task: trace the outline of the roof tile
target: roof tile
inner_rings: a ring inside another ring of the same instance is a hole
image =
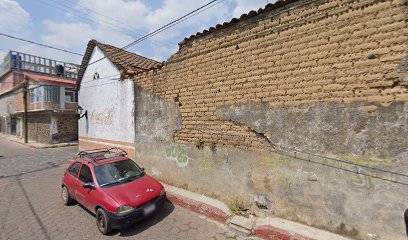
[[[161,67],[162,63],[139,55],[131,52],[129,52],[117,47],[99,42],[95,40],[90,40],[83,58],[82,61],[78,76],[79,84],[82,79],[84,73],[88,65],[93,51],[96,46],[102,50],[106,56],[118,69],[134,73],[145,71],[152,69]]]

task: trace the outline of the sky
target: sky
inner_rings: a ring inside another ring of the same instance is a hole
[[[0,0],[0,32],[22,38],[83,54],[86,48],[87,42],[92,39],[119,47],[122,47],[201,6],[211,1],[208,0],[77,0]],[[178,43],[187,37],[217,24],[222,23],[249,11],[263,7],[267,4],[268,0],[219,0],[216,5],[161,33],[127,50],[163,62],[178,50]],[[82,57],[49,49],[0,36],[0,60],[10,49],[67,62],[80,63]]]

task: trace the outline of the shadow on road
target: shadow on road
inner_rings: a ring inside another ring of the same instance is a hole
[[[50,239],[50,237],[43,223],[39,217],[33,206],[33,205],[26,191],[21,182],[20,177],[21,176],[17,176],[16,179],[18,184],[21,189],[26,200],[27,200],[28,206],[32,213],[36,221],[39,225],[42,232],[44,236],[44,239]]]
[[[148,217],[132,225],[127,228],[118,230],[117,229],[113,229],[111,234],[108,235],[117,235],[123,237],[133,236],[138,234],[144,231],[157,224],[167,217],[168,216],[174,211],[175,207],[171,202],[167,201],[166,201],[162,208],[157,210],[156,213],[155,213]],[[80,204],[76,202],[75,205],[79,206],[80,208],[94,217],[96,215],[84,207]],[[96,224],[95,223],[95,228],[97,228]]]
[[[119,236],[124,236],[122,237],[136,235],[146,230],[162,221],[164,219],[171,214],[174,210],[174,205],[168,201],[166,201],[162,208],[157,211],[156,213],[149,217],[133,225],[128,228],[120,230],[115,230],[111,233],[113,234],[117,234],[115,233],[119,232]]]

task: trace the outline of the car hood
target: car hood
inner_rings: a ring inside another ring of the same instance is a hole
[[[116,201],[120,206],[129,205],[133,207],[136,207],[141,205],[160,195],[160,192],[163,188],[162,184],[146,174],[145,176],[127,183],[115,186],[103,188],[102,189]]]

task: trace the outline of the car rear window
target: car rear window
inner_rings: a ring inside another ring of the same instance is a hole
[[[79,169],[81,164],[80,162],[77,162],[71,166],[69,170],[69,173],[75,177],[77,177]]]

